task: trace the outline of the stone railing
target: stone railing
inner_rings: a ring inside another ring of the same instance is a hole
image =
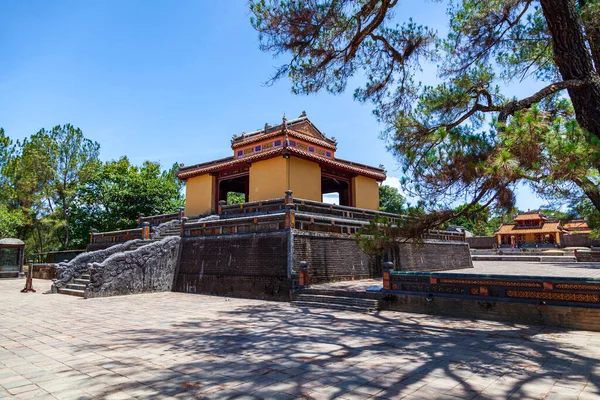
[[[496,300],[531,303],[541,305],[561,305],[593,307],[600,307],[600,281],[592,278],[572,278],[508,275],[448,274],[432,272],[403,272],[386,269],[383,276],[384,290],[389,293],[409,293],[426,295],[430,301],[434,301],[435,296],[445,296],[466,298],[482,301],[492,301]]]
[[[257,232],[275,231],[284,229],[290,226],[290,214],[286,212],[280,212],[276,214],[268,214],[253,216],[243,216],[235,218],[230,218],[184,223],[182,229],[183,233],[182,236],[187,237],[210,235],[216,235]]]
[[[149,238],[149,225],[145,225],[144,227],[140,228],[119,231],[105,232],[97,232],[94,228],[90,235],[90,243],[121,243],[126,242],[131,240]]]
[[[261,214],[272,212],[280,212],[284,210],[286,205],[285,198],[279,198],[275,199],[229,205],[225,205],[223,200],[219,203],[218,215],[229,216],[239,217],[238,216]]]
[[[292,197],[292,191],[286,191],[285,197],[262,201],[249,202],[240,204],[229,205],[225,205],[223,200],[219,205],[218,214],[226,217],[231,216],[254,215],[259,214],[279,212],[287,209],[291,209],[300,212],[329,215],[333,217],[369,221],[379,216],[388,218],[393,222],[405,217],[395,214],[353,207],[324,203],[316,201],[297,198]]]
[[[576,258],[577,262],[600,262],[600,252],[596,251],[580,251],[576,250],[574,251],[574,255]]]
[[[180,208],[178,212],[174,213],[157,215],[151,216],[144,216],[144,214],[140,214],[138,218],[138,228],[143,227],[144,223],[148,223],[150,226],[154,226],[158,225],[174,220],[182,220],[183,217],[185,217],[185,212],[184,208]]]

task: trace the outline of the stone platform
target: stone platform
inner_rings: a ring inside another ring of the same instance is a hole
[[[35,294],[21,294],[24,280],[4,280],[0,285],[0,398],[39,399],[243,399],[474,399],[600,399],[600,333],[564,330],[524,324],[503,323],[384,311],[373,314],[326,310],[299,310],[283,303],[168,292],[83,300],[77,297],[41,294],[50,287],[48,281],[34,280]]]

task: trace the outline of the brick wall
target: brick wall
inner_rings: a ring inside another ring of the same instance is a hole
[[[196,237],[182,238],[182,247],[180,264],[174,291],[193,293],[228,295],[243,297],[282,300],[288,300],[291,283],[287,275],[287,247],[288,241],[286,232],[265,233]]]
[[[454,269],[471,268],[473,267],[468,244],[464,242],[443,242],[426,240],[419,242],[412,242],[400,243],[391,251],[386,255],[386,259],[394,262],[396,270],[405,271],[441,271]]]
[[[466,239],[470,246],[470,248],[477,249],[490,249],[494,248],[497,244],[497,240],[495,236],[475,236],[473,237],[467,237]]]
[[[576,251],[575,254],[576,258],[578,262],[600,262],[600,252],[594,251],[586,252],[588,251]]]
[[[600,240],[595,240],[590,238],[588,234],[574,234],[570,235],[561,235],[561,247],[591,247],[600,246]]]
[[[387,295],[381,303],[382,309],[387,310],[426,314],[450,316],[463,318],[492,320],[528,324],[536,324],[567,328],[600,331],[600,309],[563,306],[553,306],[496,301],[485,301],[443,297],[435,294],[432,301],[427,301],[425,295]]]
[[[299,261],[308,261],[309,267],[310,283],[326,282],[334,280],[348,280],[381,277],[381,267],[377,265],[375,258],[367,255],[361,251],[353,237],[348,237],[332,234],[305,232],[296,231],[294,235],[294,265],[298,265]]]

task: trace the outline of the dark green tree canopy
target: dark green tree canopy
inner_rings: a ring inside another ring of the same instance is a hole
[[[448,1],[449,34],[444,37],[402,14],[402,3],[396,0],[250,0],[252,24],[259,33],[261,48],[276,55],[289,55],[289,61],[278,69],[272,79],[290,77],[295,93],[306,94],[324,90],[334,93],[344,92],[350,79],[360,72],[365,83],[354,91],[356,100],[374,103],[374,114],[386,127],[384,135],[407,175],[406,188],[433,205],[451,205],[469,196],[471,206],[495,204],[510,209],[514,204],[514,189],[517,182],[525,180],[542,193],[551,194],[555,192],[586,196],[600,210],[599,172],[600,138],[600,2],[596,0],[474,0]],[[500,89],[502,82],[517,82],[523,79],[539,80],[541,89],[524,98],[517,99]],[[439,67],[435,84],[418,82],[417,76],[423,63],[434,63]]]

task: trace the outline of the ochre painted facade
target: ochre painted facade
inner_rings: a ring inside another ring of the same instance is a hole
[[[178,172],[178,178],[186,182],[186,214],[192,216],[217,212],[219,202],[228,199],[228,193],[243,193],[249,202],[274,199],[284,197],[286,190],[291,190],[295,198],[322,202],[324,189],[329,193],[340,193],[340,202],[356,207],[374,210],[379,210],[379,185],[386,177],[383,169],[336,158],[337,141],[322,134],[304,114],[297,119],[288,121],[284,118],[283,123],[276,126],[265,125],[264,129],[234,137],[232,143],[233,156],[209,162],[181,168]]]
[[[321,169],[318,163],[296,157],[290,157],[289,160],[288,178],[289,185],[289,189],[293,191],[293,196],[303,199],[317,201],[322,201],[321,182]]]
[[[252,163],[249,176],[249,201],[257,201],[266,200],[284,197],[288,186],[287,182],[288,178],[288,160],[280,156]]]
[[[352,206],[360,208],[375,210],[379,209],[379,183],[374,179],[358,175],[352,179]]]
[[[205,214],[209,214],[215,210],[214,200],[215,182],[215,178],[209,174],[189,178],[186,182],[186,202],[185,213],[189,216],[196,216]]]

